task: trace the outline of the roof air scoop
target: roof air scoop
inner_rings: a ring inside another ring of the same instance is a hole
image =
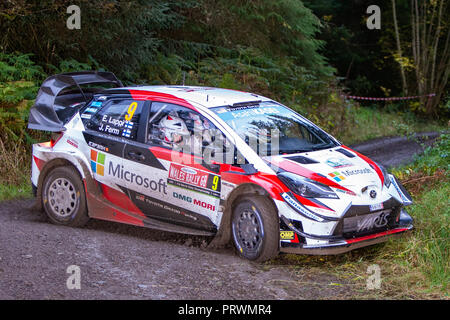
[[[319,162],[304,156],[292,156],[290,157],[286,157],[286,159],[288,159],[292,161],[294,161],[301,164],[312,164],[319,163]]]
[[[350,158],[354,158],[355,156],[354,154],[347,150],[342,148],[338,148],[340,149],[336,149],[335,151],[339,152],[344,155]]]

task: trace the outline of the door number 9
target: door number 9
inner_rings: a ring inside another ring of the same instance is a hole
[[[127,113],[125,116],[125,120],[130,121],[132,118],[136,110],[138,104],[136,103],[138,102],[132,102],[128,108]]]
[[[214,176],[213,179],[212,190],[216,191],[218,187],[219,177],[220,176]]]

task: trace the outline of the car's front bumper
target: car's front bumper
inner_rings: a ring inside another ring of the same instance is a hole
[[[389,228],[389,229],[376,232],[370,234],[358,235],[348,238],[336,235],[330,236],[320,236],[307,234],[295,228],[289,221],[284,218],[280,219],[295,233],[297,239],[306,238],[322,240],[320,243],[314,244],[309,244],[301,241],[281,242],[280,248],[280,252],[301,254],[322,255],[332,255],[347,252],[359,248],[372,245],[386,241],[390,238],[404,233],[413,229],[413,220],[403,207],[400,212],[398,221],[395,226]]]
[[[377,233],[352,239],[344,239],[335,241],[331,241],[327,244],[313,245],[303,245],[299,244],[298,246],[281,246],[280,251],[288,253],[319,255],[332,255],[344,253],[355,249],[372,245],[386,241],[392,237],[413,229],[412,225],[405,227],[401,227]]]

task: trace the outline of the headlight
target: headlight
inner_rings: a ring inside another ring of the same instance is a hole
[[[333,192],[331,188],[323,184],[300,176],[289,172],[283,172],[277,175],[283,183],[293,192],[303,197],[308,198],[326,198],[339,199],[339,197]]]
[[[377,165],[380,169],[381,170],[384,177],[384,184],[388,189],[391,184],[391,181],[387,170],[381,165],[377,163],[376,163]]]

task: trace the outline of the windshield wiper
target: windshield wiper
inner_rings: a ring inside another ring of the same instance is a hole
[[[324,145],[326,146],[320,146],[312,147],[312,150],[315,151],[321,150],[329,148],[329,145]]]
[[[331,143],[321,143],[323,144],[319,144],[311,147],[313,150],[314,151],[326,149],[331,147],[334,145]]]
[[[279,154],[290,154],[297,153],[310,152],[315,150],[313,149],[280,149],[279,152]]]
[[[310,148],[298,149],[280,149],[279,152],[281,154],[286,154],[299,153],[316,151],[326,149],[332,147],[332,144],[330,143],[326,143],[328,144],[322,144],[314,146],[308,147]]]

